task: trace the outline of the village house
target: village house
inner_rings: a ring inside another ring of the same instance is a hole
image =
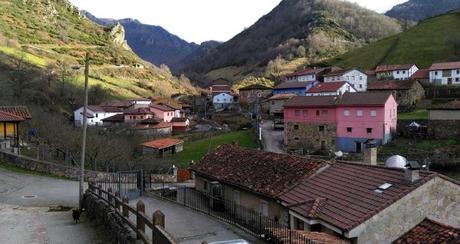
[[[294,97],[286,102],[284,109],[285,133],[285,145],[288,150],[303,152],[313,150],[328,150],[361,153],[366,143],[370,141],[377,145],[381,145],[385,144],[391,140],[393,135],[396,131],[397,119],[397,103],[393,96],[389,93],[346,93],[342,96],[326,96]]]
[[[162,138],[164,139],[159,139],[147,142],[141,144],[142,148],[143,155],[152,155],[156,157],[160,157],[161,158],[168,154],[175,154],[180,152],[184,149],[183,148],[184,141],[182,140],[171,138]]]
[[[144,108],[148,108],[152,102],[151,99],[136,98],[138,99],[118,100],[114,100],[102,103],[98,106],[105,107],[111,107],[118,108],[123,110],[132,109]]]
[[[295,72],[291,74],[286,75],[286,81],[289,82],[306,82],[323,81],[323,75],[333,71],[340,70],[340,68],[336,67],[329,67],[319,68],[313,67],[315,68],[306,68],[303,70]]]
[[[355,90],[359,92],[363,92],[367,90],[368,79],[367,74],[357,69],[351,69],[349,70],[340,70],[332,72],[329,73],[324,75],[324,82],[326,83],[333,82],[344,81],[350,84]]]
[[[116,115],[106,118],[102,120],[103,124],[103,126],[108,127],[114,127],[123,125],[125,121],[125,118],[124,114],[116,114]]]
[[[173,131],[173,127],[172,123],[162,122],[164,121],[158,121],[154,119],[147,119],[136,124],[132,130],[133,130],[134,134],[148,137],[171,136]]]
[[[410,77],[411,80],[417,80],[421,85],[425,87],[426,86],[430,84],[430,77],[429,73],[430,73],[429,69],[419,69],[415,74]]]
[[[273,89],[273,93],[274,95],[281,94],[295,94],[299,96],[305,96],[309,90],[319,83],[318,81],[313,81],[311,82],[285,82],[278,85]]]
[[[165,122],[171,122],[172,119],[177,116],[177,111],[176,109],[169,106],[156,104],[152,104],[150,107],[150,111],[155,115],[155,118],[159,119]],[[178,112],[180,117],[180,109]]]
[[[221,78],[218,79],[213,81],[211,86],[209,88],[209,94],[212,98],[213,97],[219,94],[224,93],[230,94],[232,93],[231,86],[230,87],[231,82],[225,79]]]
[[[295,96],[297,95],[293,94],[277,94],[264,101],[265,104],[269,104],[269,113],[272,118],[273,118],[274,122],[274,129],[283,129],[284,127],[284,105],[286,101]]]
[[[171,120],[172,126],[174,131],[184,132],[189,130],[190,122],[191,121],[187,118],[174,118]]]
[[[431,219],[427,218],[394,242],[394,244],[408,244],[419,243],[428,244],[451,243],[460,243],[460,228],[447,225]]]
[[[32,119],[32,117],[27,107],[23,106],[0,106],[0,150],[10,148],[10,146],[19,147],[19,137],[20,139],[19,130],[19,124],[25,121]]]
[[[235,203],[236,213],[229,209],[230,213],[238,215],[238,209],[243,208],[248,209],[274,220],[280,224],[305,234],[316,232],[338,237],[349,243],[391,243],[401,238],[407,238],[407,234],[426,219],[432,219],[451,226],[460,226],[460,186],[458,182],[439,174],[423,170],[415,163],[411,163],[405,168],[395,168],[338,161],[331,162],[289,155],[276,154],[259,150],[241,148],[235,145],[222,145],[190,168],[195,173],[195,189],[206,194]]]
[[[87,125],[90,126],[102,126],[103,124],[103,120],[118,114],[123,114],[123,110],[119,108],[115,107],[107,107],[92,105],[91,105],[87,107],[87,116],[86,114],[87,121]],[[74,122],[75,126],[82,126],[84,117],[83,114],[84,107],[82,107],[74,111]]]
[[[142,121],[149,119],[153,119],[155,116],[153,112],[151,112],[149,108],[139,108],[137,109],[132,109],[125,111],[124,112],[124,119],[125,123],[132,124],[136,124]]]
[[[335,82],[319,83],[315,86],[309,90],[306,96],[340,96],[346,93],[346,92],[350,92],[352,93],[357,92],[355,88],[352,87],[348,82],[340,81],[339,82]]]
[[[375,81],[371,83],[368,87],[368,92],[391,92],[396,99],[399,107],[404,108],[409,108],[414,106],[425,96],[425,91],[422,85],[416,80],[386,80],[384,81]]]
[[[215,109],[221,109],[226,108],[233,104],[234,102],[234,96],[228,93],[219,93],[219,94],[214,96],[213,99],[213,105]]]
[[[460,121],[460,101],[458,100],[454,100],[456,101],[452,101],[445,104],[434,106],[433,107],[428,109],[429,111],[429,119],[432,120],[445,120]]]
[[[418,67],[414,64],[405,64],[401,65],[381,65],[375,68],[376,78],[379,80],[407,80],[418,71]]]
[[[244,104],[254,103],[259,100],[260,101],[265,98],[272,94],[272,88],[261,85],[255,84],[254,85],[250,85],[239,89],[239,103]]]
[[[436,63],[432,64],[432,65],[429,69],[429,77],[431,84],[440,85],[460,85],[460,61],[456,61],[458,62]]]

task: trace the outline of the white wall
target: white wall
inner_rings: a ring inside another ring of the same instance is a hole
[[[367,84],[368,78],[366,74],[361,72],[358,70],[351,70],[347,72],[340,76],[334,76],[326,77],[324,78],[324,82],[328,82],[345,81],[352,85],[356,90],[356,91],[360,92],[367,91]]]
[[[418,70],[417,66],[413,65],[409,70],[401,70],[393,71],[393,78],[397,80],[406,80],[410,78],[413,74],[418,71]]]
[[[455,69],[457,70],[448,70],[444,71],[440,70],[434,71],[430,71],[430,83],[437,84],[448,85],[449,83],[449,79],[451,79],[453,85],[460,85],[460,69]]]
[[[342,95],[347,92],[353,93],[357,92],[357,90],[353,88],[350,84],[347,83],[345,84],[335,92],[331,92],[315,93],[307,93],[306,96],[338,96]]]
[[[316,80],[316,75],[314,74],[310,75],[305,75],[290,77],[289,76],[288,81],[297,82],[305,82],[316,81],[317,79]]]
[[[214,96],[213,100],[213,104],[230,104],[234,102],[234,100],[233,96],[226,93],[221,93],[221,94]]]
[[[100,126],[104,125],[102,120],[113,116],[118,114],[122,114],[122,112],[113,112],[109,113],[100,111],[93,111],[89,109],[87,111],[88,114],[92,115],[93,118],[87,118],[87,122],[88,126]],[[74,112],[74,124],[77,126],[82,126],[83,124],[83,107],[82,107],[75,111]]]

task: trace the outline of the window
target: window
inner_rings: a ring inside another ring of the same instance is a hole
[[[323,117],[327,117],[328,115],[328,110],[322,110],[322,112],[321,112]]]
[[[459,74],[460,74],[460,70],[456,70],[456,73]]]
[[[268,202],[264,200],[261,200],[260,203],[260,211],[263,216],[268,216]]]
[[[300,116],[300,110],[295,110],[295,115],[296,117]]]
[[[308,110],[303,110],[303,117],[307,117],[308,115]]]
[[[320,110],[317,110],[316,113],[317,116],[320,116]]]
[[[319,131],[322,132],[323,132],[325,128],[322,124],[320,127],[319,125]]]
[[[143,117],[145,116],[140,116],[141,119],[145,118]]]
[[[234,190],[233,193],[233,199],[235,203],[239,205],[240,203],[240,191]]]
[[[208,183],[205,179],[203,182],[203,188],[206,192],[208,189]]]
[[[435,73],[436,77],[438,74],[437,70]]]
[[[400,74],[400,71],[395,72],[398,74]]]
[[[352,133],[353,130],[352,127],[347,127],[347,131],[348,133]]]
[[[366,129],[368,134],[370,134],[374,131],[373,130],[372,128],[368,128]]]
[[[95,117],[98,118],[98,114],[96,112]]]
[[[274,105],[275,105],[275,101],[272,101],[271,104]]]
[[[406,71],[403,71],[403,74],[406,74]]]
[[[361,84],[360,83],[359,88],[363,88],[363,85]]]
[[[363,77],[361,76],[360,75],[359,80],[363,80]]]
[[[294,130],[298,130],[299,129],[299,125],[294,125]]]
[[[303,230],[301,231],[305,230],[305,225],[303,221],[299,219],[294,217],[295,227],[296,230]]]
[[[344,109],[344,116],[348,117],[349,115],[350,117],[350,110],[346,109],[345,111]]]
[[[357,114],[358,117],[362,117],[363,115],[363,111],[362,110],[358,110],[357,113]]]
[[[375,110],[371,110],[370,113],[371,118],[372,117],[376,117],[377,115],[377,111]]]
[[[297,137],[294,138],[295,141],[299,141],[300,139]]]
[[[458,82],[460,81],[460,78],[456,77],[458,78],[455,78],[455,81]]]

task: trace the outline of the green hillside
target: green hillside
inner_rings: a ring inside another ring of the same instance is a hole
[[[195,93],[195,89],[185,77],[178,79],[172,75],[167,67],[159,68],[140,59],[129,47],[124,39],[125,33],[122,26],[117,26],[111,29],[102,27],[90,21],[75,7],[66,0],[0,0],[0,85],[2,89],[0,98],[3,103],[36,103],[35,99],[43,96],[57,99],[42,103],[58,105],[68,104],[70,99],[77,106],[81,100],[79,92],[83,86],[83,71],[72,69],[82,64],[86,52],[90,52],[91,58],[90,87],[95,91],[93,95],[99,100],[118,98],[146,97],[153,96],[168,96],[178,93]],[[66,106],[65,110],[71,109]]]
[[[380,64],[390,64],[415,63],[420,67],[425,68],[430,66],[434,62],[441,61],[460,60],[460,21],[460,13],[456,12],[451,13],[428,19],[420,23],[407,31],[381,40],[358,49],[354,50],[331,60],[329,63],[347,68],[352,67],[358,67],[366,69],[371,69]]]

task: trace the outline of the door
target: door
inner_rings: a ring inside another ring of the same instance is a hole
[[[452,83],[453,85],[452,78],[448,78],[448,85],[452,85]]]
[[[362,143],[360,142],[356,142],[356,153],[362,153]]]

